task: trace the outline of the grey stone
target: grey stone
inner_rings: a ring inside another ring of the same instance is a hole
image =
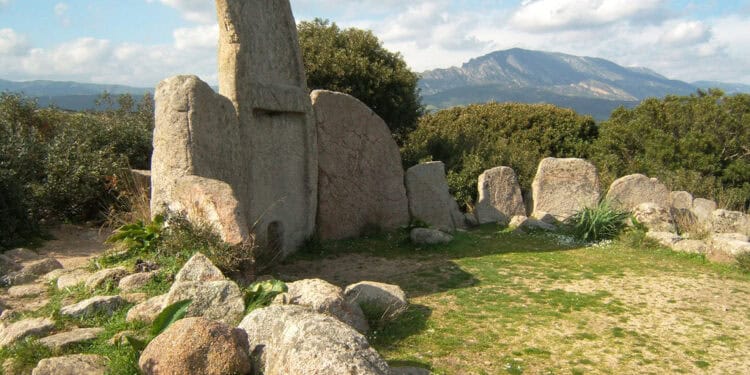
[[[713,233],[712,238],[716,239],[729,240],[733,240],[745,242],[750,242],[750,237],[744,234],[740,233]]]
[[[679,241],[672,245],[672,250],[688,253],[700,254],[704,254],[708,252],[709,247],[706,241],[689,239],[685,239],[680,241]]]
[[[175,282],[185,282],[189,281],[194,282],[223,281],[226,279],[222,272],[204,255],[200,253],[196,253],[184,264],[175,277]]]
[[[165,305],[167,294],[157,296],[153,297],[130,308],[127,313],[126,318],[126,322],[142,321],[150,324],[162,310]]]
[[[477,186],[478,190],[478,198],[475,209],[476,217],[480,224],[496,222],[495,223],[507,224],[513,216],[522,215],[526,214],[521,190],[515,173],[511,167],[501,166],[484,171],[479,177]]]
[[[683,241],[682,237],[672,232],[666,232],[650,231],[646,233],[646,237],[650,238],[656,241],[663,246],[671,248],[678,242]]]
[[[291,253],[314,233],[317,199],[317,145],[313,114],[296,33],[296,25],[288,1],[220,0],[216,2],[219,24],[219,83],[221,95],[214,93],[209,86],[195,77],[181,76],[168,79],[160,83],[156,91],[156,121],[152,162],[152,214],[163,212],[170,205],[173,188],[180,177],[191,175],[227,182],[234,190],[246,223],[254,223],[255,239],[260,246],[285,255]]]
[[[467,227],[475,227],[479,225],[481,225],[480,224],[475,213],[476,212],[466,212],[464,215],[464,222]]]
[[[633,209],[633,216],[639,223],[643,225],[651,231],[660,232],[676,232],[676,227],[670,209],[657,203],[648,202],[646,203],[641,203]]]
[[[670,194],[670,202],[671,208],[679,210],[693,210],[693,195],[686,191],[671,191]],[[661,203],[660,201],[656,203]]]
[[[508,227],[511,228],[518,228],[522,226],[528,219],[528,217],[524,215],[514,215],[516,216],[511,217],[510,222],[509,220]]]
[[[231,281],[219,281],[195,282],[194,281],[176,282],[173,284],[165,299],[163,308],[180,301],[189,299],[193,301],[187,311],[187,317],[203,317],[229,324],[235,324],[241,320],[244,312],[244,302],[243,295],[237,284]]]
[[[358,305],[365,311],[376,313],[380,317],[384,319],[392,319],[397,317],[403,313],[408,307],[408,303],[405,292],[397,285],[383,283],[371,281],[363,281],[347,286],[344,291],[347,300]]]
[[[143,287],[149,283],[153,279],[157,276],[158,272],[156,271],[152,271],[150,272],[146,272],[138,273],[126,276],[121,279],[118,285],[119,289],[126,292],[138,289]]]
[[[555,225],[559,224],[560,221],[553,215],[547,212],[543,211],[536,211],[538,212],[534,212],[534,214],[532,218],[540,221],[547,224]]]
[[[0,326],[0,349],[4,348],[11,345],[17,341],[30,336],[43,336],[52,331],[56,325],[51,319],[45,318],[29,318],[7,325]]]
[[[529,218],[522,216],[515,216],[511,221],[510,227],[520,231],[555,231],[558,229],[557,226],[545,222],[532,217],[533,218]]]
[[[303,306],[319,313],[331,315],[362,333],[366,333],[369,329],[367,321],[359,305],[349,302],[345,297],[341,288],[320,279],[306,279],[287,283],[288,291],[277,296],[272,303],[277,304],[290,304]]]
[[[20,270],[23,267],[17,263],[12,259],[3,254],[0,254],[0,276],[4,276],[12,272]]]
[[[420,220],[437,229],[447,232],[452,232],[463,227],[463,217],[454,198],[450,194],[446,179],[444,163],[437,161],[416,165],[408,169],[406,173],[406,188],[409,201],[409,208],[412,218]]]
[[[57,278],[57,288],[61,290],[72,287],[85,282],[93,275],[91,273],[83,269],[77,269],[67,273],[66,273]]]
[[[453,236],[436,229],[426,228],[413,228],[410,233],[410,238],[413,244],[419,244],[434,245],[441,244],[447,244],[453,240]]]
[[[712,212],[711,221],[711,228],[714,233],[742,233],[750,236],[750,218],[742,212],[719,209]]]
[[[60,311],[61,315],[69,316],[74,318],[90,316],[96,314],[101,314],[110,315],[117,309],[122,306],[125,302],[120,296],[97,296],[81,301],[75,304],[62,307]]]
[[[47,292],[47,286],[44,284],[29,284],[27,285],[22,285],[10,287],[8,290],[8,294],[12,297],[19,298],[33,297]]]
[[[236,374],[249,374],[251,370],[251,364],[248,354],[248,342],[246,334],[242,329],[232,327],[225,324],[198,317],[179,320],[171,325],[161,334],[152,340],[141,354],[138,363],[143,374],[198,374],[213,375]]]
[[[133,182],[134,187],[137,191],[146,192],[150,192],[151,178],[151,170],[144,170],[130,169],[131,175]]]
[[[52,271],[56,269],[63,268],[62,264],[54,258],[46,258],[39,260],[30,262],[25,265],[21,271],[21,272],[37,276],[41,276]]]
[[[123,299],[125,301],[128,303],[133,304],[137,304],[141,303],[145,301],[149,298],[147,294],[142,292],[122,292],[124,293],[120,293],[120,295]]]
[[[104,375],[107,371],[106,360],[103,356],[88,354],[75,354],[72,355],[42,359],[33,370],[31,375]]]
[[[104,285],[108,282],[118,283],[120,279],[128,275],[130,273],[123,267],[116,267],[114,268],[109,268],[100,270],[96,272],[87,278],[85,282],[85,286],[90,289],[95,289],[100,287]]]
[[[257,360],[255,370],[267,375],[296,374],[336,374],[387,375],[390,371],[388,365],[368,343],[366,338],[351,327],[332,317],[314,312],[298,306],[277,305],[255,310],[245,317],[238,327],[247,331],[250,350]]]
[[[532,216],[539,217],[536,213],[541,211],[551,214],[561,222],[583,208],[596,206],[600,199],[600,183],[596,167],[586,160],[574,158],[544,158],[539,165],[532,186],[533,203]]]
[[[713,236],[711,240],[711,245],[712,251],[724,254],[731,257],[735,257],[741,254],[748,253],[750,252],[750,242],[744,241],[730,237],[720,236]]]
[[[310,93],[316,120],[319,164],[317,231],[322,240],[340,239],[360,236],[369,227],[373,226],[387,231],[396,229],[409,223],[408,202],[404,185],[404,174],[399,149],[388,127],[382,119],[363,103],[349,95],[331,91],[317,90]]]
[[[62,350],[77,344],[94,340],[99,335],[104,332],[104,328],[97,327],[95,328],[79,328],[45,337],[39,340],[39,343],[55,350]]]
[[[665,204],[670,201],[670,192],[665,185],[661,183],[655,178],[649,178],[641,174],[634,174],[619,178],[612,183],[606,196],[606,200],[615,208],[631,211],[636,207],[642,203],[650,203]]]
[[[32,260],[38,260],[40,257],[40,255],[32,250],[25,248],[15,248],[5,252],[4,255],[12,259],[17,262],[24,262]]]
[[[64,274],[69,273],[73,270],[70,269],[63,268],[59,269],[56,269],[51,271],[47,273],[42,276],[42,279],[49,282],[54,281]]]
[[[717,210],[717,205],[714,201],[702,198],[694,198],[693,203],[692,209],[691,211],[696,218],[699,224],[705,229],[710,229],[711,225],[711,220],[713,211]]]

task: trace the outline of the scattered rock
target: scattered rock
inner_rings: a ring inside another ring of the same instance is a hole
[[[5,252],[4,255],[9,257],[15,261],[21,263],[19,262],[23,262],[40,259],[40,255],[32,250],[25,248],[17,248]]]
[[[8,289],[8,293],[11,297],[18,298],[34,297],[47,292],[48,287],[44,284],[28,284],[26,285],[22,285],[14,286]]]
[[[392,319],[397,317],[403,313],[408,306],[406,295],[402,289],[397,285],[382,283],[371,281],[363,281],[347,286],[344,291],[345,297],[351,303],[357,304],[365,311],[372,312],[385,319]]]
[[[555,225],[544,222],[535,218],[528,218],[524,216],[517,216],[512,218],[510,227],[513,227],[520,231],[535,231],[539,230],[544,231],[555,231],[558,229]]]
[[[65,356],[42,359],[33,370],[32,375],[104,375],[107,371],[106,360],[103,356],[88,354],[76,354]]]
[[[636,207],[642,203],[650,203],[664,204],[670,201],[670,192],[666,187],[655,178],[649,178],[641,174],[634,174],[619,178],[612,183],[606,196],[606,200],[615,208],[631,211]]]
[[[57,288],[61,290],[68,288],[74,287],[82,283],[86,283],[89,278],[93,276],[91,273],[83,269],[76,269],[62,275],[57,279]]]
[[[148,283],[157,276],[157,271],[152,271],[148,272],[137,273],[123,277],[119,283],[119,288],[123,291],[130,291],[144,287]]]
[[[138,293],[120,293],[120,295],[123,299],[125,302],[133,304],[137,304],[141,303],[145,301],[149,298],[147,294],[145,293],[140,292]]]
[[[711,247],[713,252],[718,252],[727,255],[731,257],[735,257],[741,254],[750,252],[750,242],[734,239],[730,237],[718,236],[713,236],[711,242]]]
[[[370,226],[389,231],[407,225],[409,221],[408,202],[404,185],[404,174],[399,149],[388,127],[382,119],[362,102],[347,94],[317,89],[310,94],[317,124],[319,169],[317,227],[321,240],[340,239],[361,236]]]
[[[180,301],[190,299],[192,302],[189,308],[186,316],[191,317],[202,317],[223,322],[227,324],[235,324],[242,319],[244,312],[244,302],[243,295],[237,284],[232,281],[225,280],[223,281],[195,282],[190,281],[174,283],[167,294],[163,307],[167,306]]]
[[[453,240],[453,236],[436,229],[426,228],[413,228],[410,233],[410,237],[411,241],[415,244],[424,244],[428,245],[447,244]]]
[[[257,361],[255,370],[267,375],[296,374],[337,374],[384,375],[389,374],[389,366],[368,343],[366,338],[351,327],[332,317],[314,312],[298,306],[277,305],[255,310],[245,317],[238,327],[247,331],[250,351]]]
[[[664,232],[650,231],[646,233],[646,237],[650,238],[656,241],[663,246],[671,248],[677,243],[683,240],[680,236],[672,232]]]
[[[450,194],[446,179],[445,168],[442,162],[437,161],[415,165],[407,170],[405,179],[410,211],[412,218],[420,220],[437,229],[447,232],[453,232],[458,228],[462,228],[464,219],[463,215],[460,211],[456,202]]]
[[[716,233],[741,233],[750,235],[750,218],[744,213],[736,211],[731,211],[720,209],[718,209],[712,212],[711,224],[712,231]]]
[[[556,217],[549,213],[544,211],[538,211],[533,214],[532,218],[536,219],[544,223],[555,225],[559,224],[560,222]]]
[[[21,272],[37,276],[41,276],[50,272],[56,269],[63,268],[62,264],[54,258],[44,258],[44,259],[33,261],[24,266]]]
[[[475,213],[479,224],[492,223],[492,222],[504,224],[508,223],[511,217],[526,214],[521,190],[515,173],[511,167],[501,166],[484,171],[478,178],[478,198],[475,209]]]
[[[243,330],[203,318],[185,318],[174,323],[149,343],[140,356],[138,364],[143,374],[172,374],[176,375],[189,374],[222,375],[227,374],[248,374],[251,370],[251,365],[248,353],[248,340],[246,334]]]
[[[640,223],[651,231],[658,232],[677,232],[670,209],[657,203],[648,202],[637,205],[633,211],[633,217]]]
[[[693,210],[693,195],[686,191],[671,191],[670,194],[670,202],[671,208],[678,210]]]
[[[0,277],[0,286],[4,287],[8,286],[19,285],[31,282],[37,279],[39,277],[33,274],[27,273],[22,270],[20,271],[11,272],[4,276]]]
[[[52,349],[58,350],[62,350],[76,344],[94,340],[99,335],[104,332],[104,328],[80,328],[65,332],[45,337],[39,340],[40,343]]]
[[[0,254],[0,276],[4,276],[12,272],[20,270],[23,267],[17,263],[12,259],[3,254]]]
[[[126,322],[143,321],[150,324],[162,310],[165,305],[167,294],[162,295],[157,296],[147,299],[147,300],[132,307],[128,311],[126,317]]]
[[[699,254],[703,254],[707,253],[709,248],[706,242],[701,240],[684,239],[675,243],[672,247],[673,250],[682,252]]]
[[[94,273],[94,274],[88,277],[85,282],[86,287],[90,289],[95,289],[100,287],[104,285],[108,282],[116,283],[122,278],[128,275],[130,273],[123,267],[117,267],[111,268],[103,269]]]
[[[359,305],[349,302],[345,297],[341,288],[320,279],[308,279],[287,283],[288,291],[277,296],[272,303],[277,304],[290,304],[303,306],[319,313],[328,314],[347,324],[360,332],[365,333],[369,330],[369,326],[365,317]]]
[[[0,327],[0,349],[11,345],[19,340],[29,336],[41,336],[45,335],[53,330],[55,325],[53,320],[46,318],[32,318],[22,320],[9,325]]]
[[[102,313],[105,314],[110,315],[126,302],[119,296],[97,296],[79,302],[75,304],[63,307],[60,311],[61,315],[69,316],[75,318],[89,316]]]
[[[550,214],[561,222],[583,208],[596,206],[600,198],[600,185],[597,168],[586,160],[574,158],[545,158],[540,163],[532,185],[533,205],[532,216],[541,217],[537,213],[542,211]]]
[[[204,255],[200,253],[196,253],[182,267],[175,277],[175,282],[185,282],[190,281],[195,282],[224,281],[226,279],[222,272]]]
[[[43,275],[42,277],[45,281],[49,282],[53,281],[57,279],[61,276],[72,271],[71,269],[62,268],[60,269],[53,270]]]

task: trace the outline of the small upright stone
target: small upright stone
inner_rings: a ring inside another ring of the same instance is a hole
[[[699,223],[709,230],[711,223],[712,214],[717,208],[717,204],[713,201],[708,199],[700,198],[695,198],[693,201],[692,212],[695,216]]]
[[[204,255],[200,253],[196,253],[185,263],[175,277],[175,282],[184,282],[188,281],[195,282],[222,281],[226,279],[222,272]]]
[[[655,178],[650,178],[641,174],[634,174],[619,178],[612,183],[605,199],[615,208],[631,211],[641,203],[648,203],[667,204],[670,200],[670,192],[665,185],[660,182]]]
[[[413,244],[417,244],[432,245],[443,244],[447,244],[453,240],[453,236],[436,229],[428,228],[413,228],[410,233],[410,238]]]
[[[526,214],[521,190],[515,173],[511,167],[501,166],[484,171],[478,178],[478,198],[475,210],[476,216],[479,224],[492,223],[498,223],[507,224],[513,216],[522,215]]]
[[[371,281],[363,281],[358,283],[347,286],[344,291],[345,296],[350,302],[358,304],[365,311],[376,314],[385,319],[392,319],[402,314],[408,306],[406,295],[402,289],[397,285],[382,283]]]
[[[574,158],[545,158],[540,163],[536,175],[532,184],[533,204],[532,216],[539,217],[536,213],[542,211],[553,215],[558,221],[563,221],[585,207],[595,207],[600,200],[600,185],[597,168],[586,160]]]
[[[420,220],[442,231],[452,232],[459,228],[463,228],[464,217],[454,199],[450,194],[446,179],[445,168],[442,162],[437,161],[416,165],[408,169],[406,173],[406,188],[409,201],[409,208],[413,219]]]
[[[686,191],[671,191],[670,196],[671,208],[678,210],[692,210],[693,206],[693,195]]]

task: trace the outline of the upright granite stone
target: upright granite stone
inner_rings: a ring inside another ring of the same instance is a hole
[[[513,216],[522,215],[526,215],[525,208],[521,191],[515,172],[509,167],[501,166],[484,171],[479,177],[477,186],[478,190],[478,200],[475,209],[475,213],[479,224],[492,223],[500,223],[507,224]]]
[[[316,89],[311,95],[316,121],[318,145],[318,197],[317,232],[321,239],[339,239],[360,236],[369,226],[391,231],[409,223],[408,203],[404,183],[404,175],[399,149],[384,121],[361,101],[347,94]]]
[[[545,158],[540,163],[534,180],[532,184],[533,204],[533,217],[541,217],[540,212],[547,212],[561,222],[583,208],[596,206],[600,198],[600,184],[597,170],[594,165],[582,159],[572,158]]]
[[[253,232],[257,245],[288,255],[313,233],[317,199],[317,167],[316,134],[296,32],[296,27],[288,1],[234,0],[216,0],[219,23],[219,72],[220,96],[195,76],[181,76],[170,78],[159,84],[156,93],[156,123],[152,164],[152,216],[175,206],[174,192],[181,179],[186,176],[195,176],[228,184],[232,193],[238,205],[237,223],[226,226],[242,237]],[[195,210],[187,219],[207,219],[200,216],[206,210]],[[232,238],[228,233],[221,233],[223,237]]]
[[[641,174],[634,174],[619,178],[612,183],[606,197],[613,207],[626,210],[631,211],[642,203],[655,203],[663,205],[668,205],[670,201],[670,192],[665,185],[660,182],[655,178],[650,178]]]
[[[693,195],[686,191],[671,191],[670,194],[670,204],[672,209],[679,210],[691,210],[693,206]]]
[[[409,201],[409,210],[413,219],[420,220],[441,231],[452,232],[456,229],[464,226],[464,216],[460,211],[456,202],[450,194],[446,179],[445,168],[442,162],[437,161],[416,165],[408,169],[406,173],[406,188]]]

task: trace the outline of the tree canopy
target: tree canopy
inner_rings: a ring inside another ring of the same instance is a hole
[[[323,89],[347,93],[362,101],[380,116],[388,125],[394,135],[400,140],[414,128],[422,110],[417,84],[418,76],[410,71],[400,54],[388,51],[371,31],[352,28],[342,30],[334,23],[319,18],[312,21],[303,21],[298,26],[298,35],[307,76],[308,87],[312,90]]]

